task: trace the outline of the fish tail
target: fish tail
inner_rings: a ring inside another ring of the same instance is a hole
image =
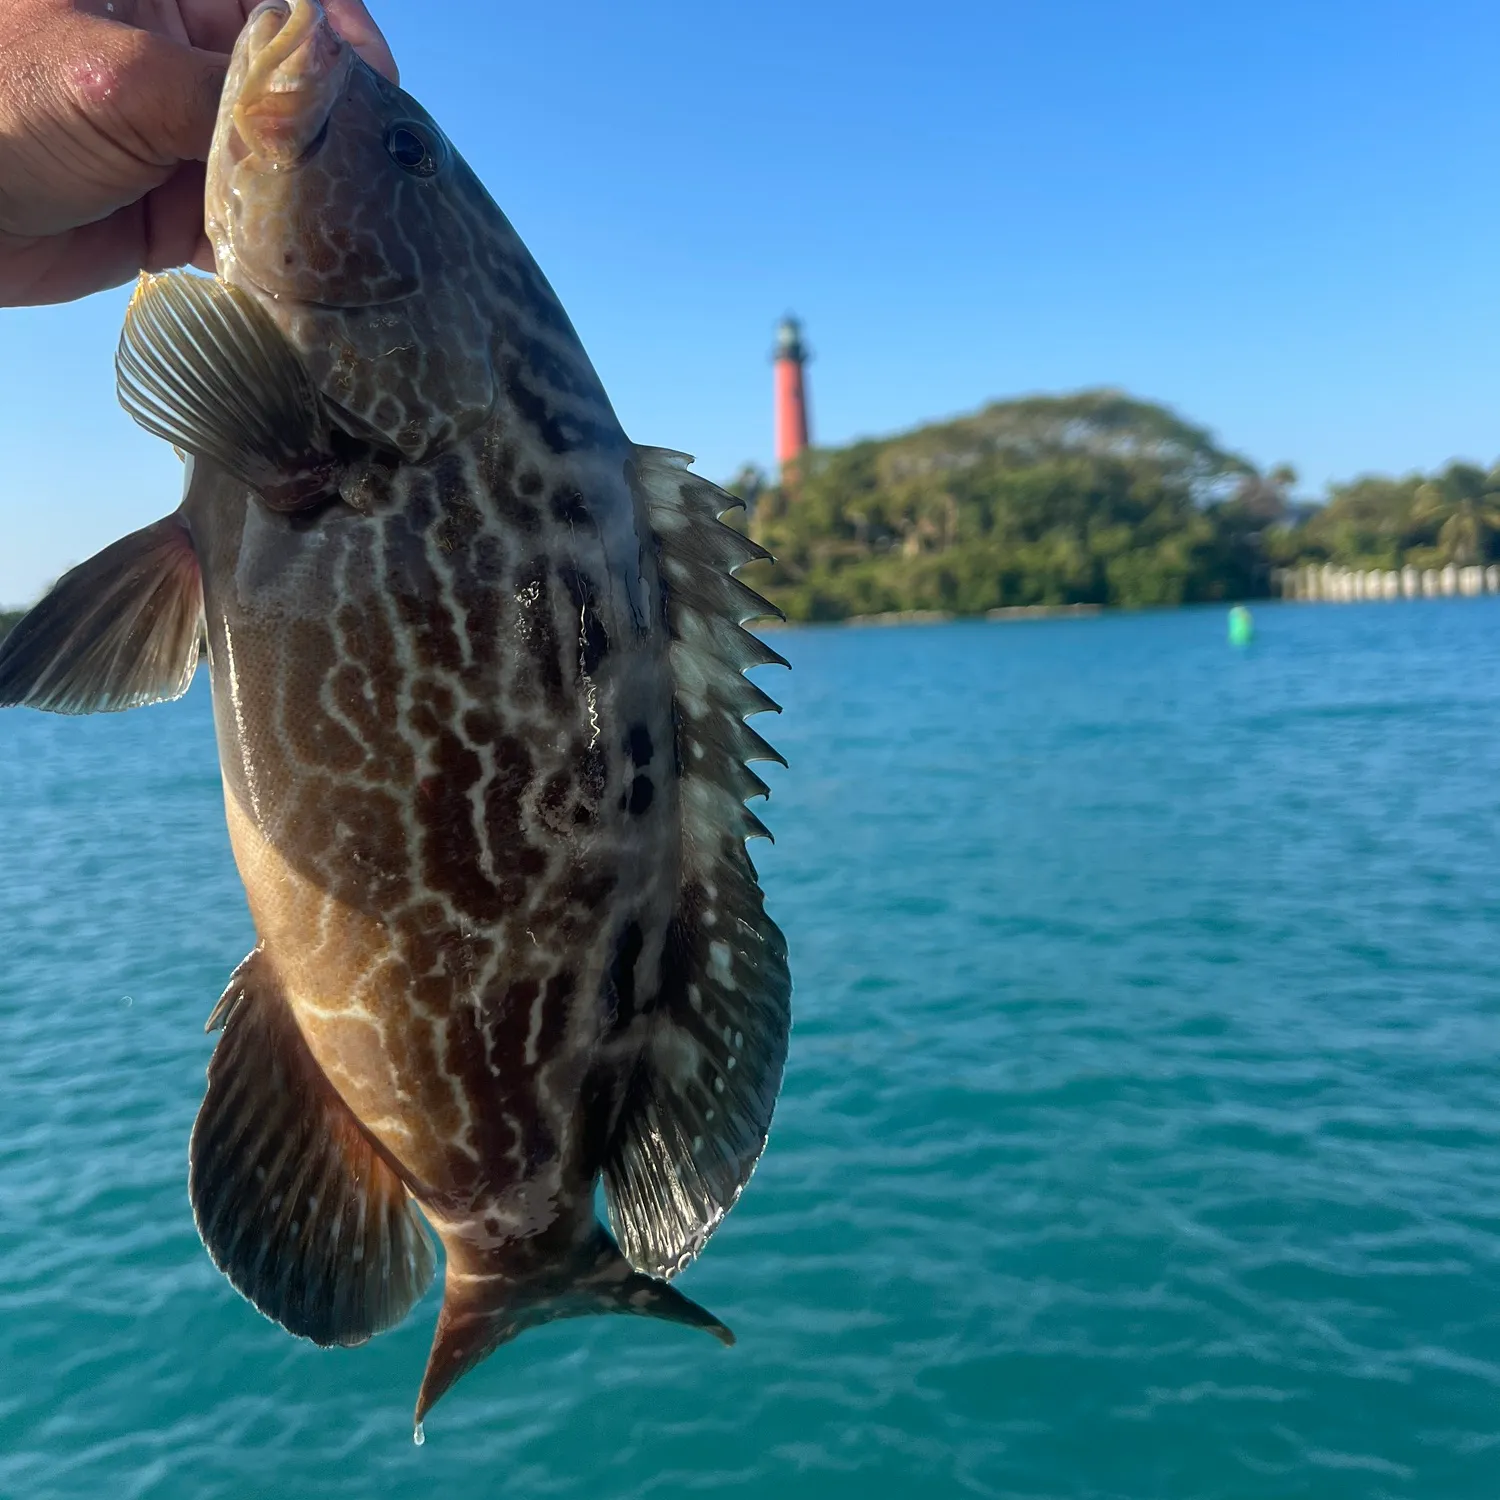
[[[541,1270],[507,1270],[501,1252],[486,1252],[455,1236],[445,1236],[446,1272],[444,1295],[433,1344],[416,1405],[417,1424],[464,1374],[525,1329],[558,1319],[617,1312],[655,1318],[704,1329],[728,1346],[735,1342],[733,1333],[713,1315],[666,1282],[631,1268],[608,1232],[596,1221],[566,1255]]]

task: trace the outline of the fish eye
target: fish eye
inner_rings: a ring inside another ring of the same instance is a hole
[[[388,131],[385,142],[387,152],[395,163],[407,172],[420,177],[431,177],[438,169],[438,153],[434,143],[430,141],[425,131],[411,124],[398,124]]]

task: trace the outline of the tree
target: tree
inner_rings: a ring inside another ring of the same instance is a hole
[[[751,531],[778,559],[753,580],[794,618],[821,619],[893,610],[939,610],[970,614],[1012,605],[1085,603],[1151,605],[1264,593],[1270,578],[1261,540],[1271,514],[1281,515],[1290,473],[1263,478],[1244,459],[1220,447],[1209,433],[1162,407],[1110,390],[992,404],[976,414],[888,438],[804,454],[795,495],[773,488],[761,497]]]

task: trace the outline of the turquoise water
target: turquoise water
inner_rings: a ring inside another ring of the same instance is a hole
[[[1257,609],[1254,645],[1231,651],[1221,610],[1016,624],[788,632],[776,638],[796,670],[768,680],[789,708],[772,735],[792,760],[768,812],[780,843],[758,856],[793,951],[798,1015],[786,1088],[764,1165],[684,1287],[737,1329],[738,1348],[633,1318],[554,1324],[503,1350],[441,1404],[416,1450],[409,1420],[436,1302],[363,1350],[322,1353],[264,1323],[214,1271],[196,1240],[185,1195],[186,1144],[210,1047],[201,1023],[252,935],[223,834],[204,681],[180,704],[100,721],[0,714],[0,1494],[7,1496],[664,1496],[887,1497],[938,1494],[1097,1500],[1500,1495],[1500,601]]]

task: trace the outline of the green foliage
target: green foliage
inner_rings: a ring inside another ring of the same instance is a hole
[[[1270,576],[1261,543],[1267,526],[1285,514],[1286,475],[1259,476],[1250,465],[1165,408],[1108,390],[997,403],[973,415],[891,438],[807,453],[792,484],[758,493],[750,530],[778,559],[746,578],[776,601],[793,620],[818,620],[901,610],[932,610],[971,614],[1008,606],[1086,603],[1143,607],[1265,594]]]
[[[1275,527],[1267,535],[1268,557],[1279,566],[1329,562],[1352,568],[1440,568],[1449,563],[1462,566],[1500,561],[1500,467],[1488,471],[1457,461],[1430,478],[1416,473],[1400,479],[1368,476],[1332,488],[1327,502],[1291,524]]]

